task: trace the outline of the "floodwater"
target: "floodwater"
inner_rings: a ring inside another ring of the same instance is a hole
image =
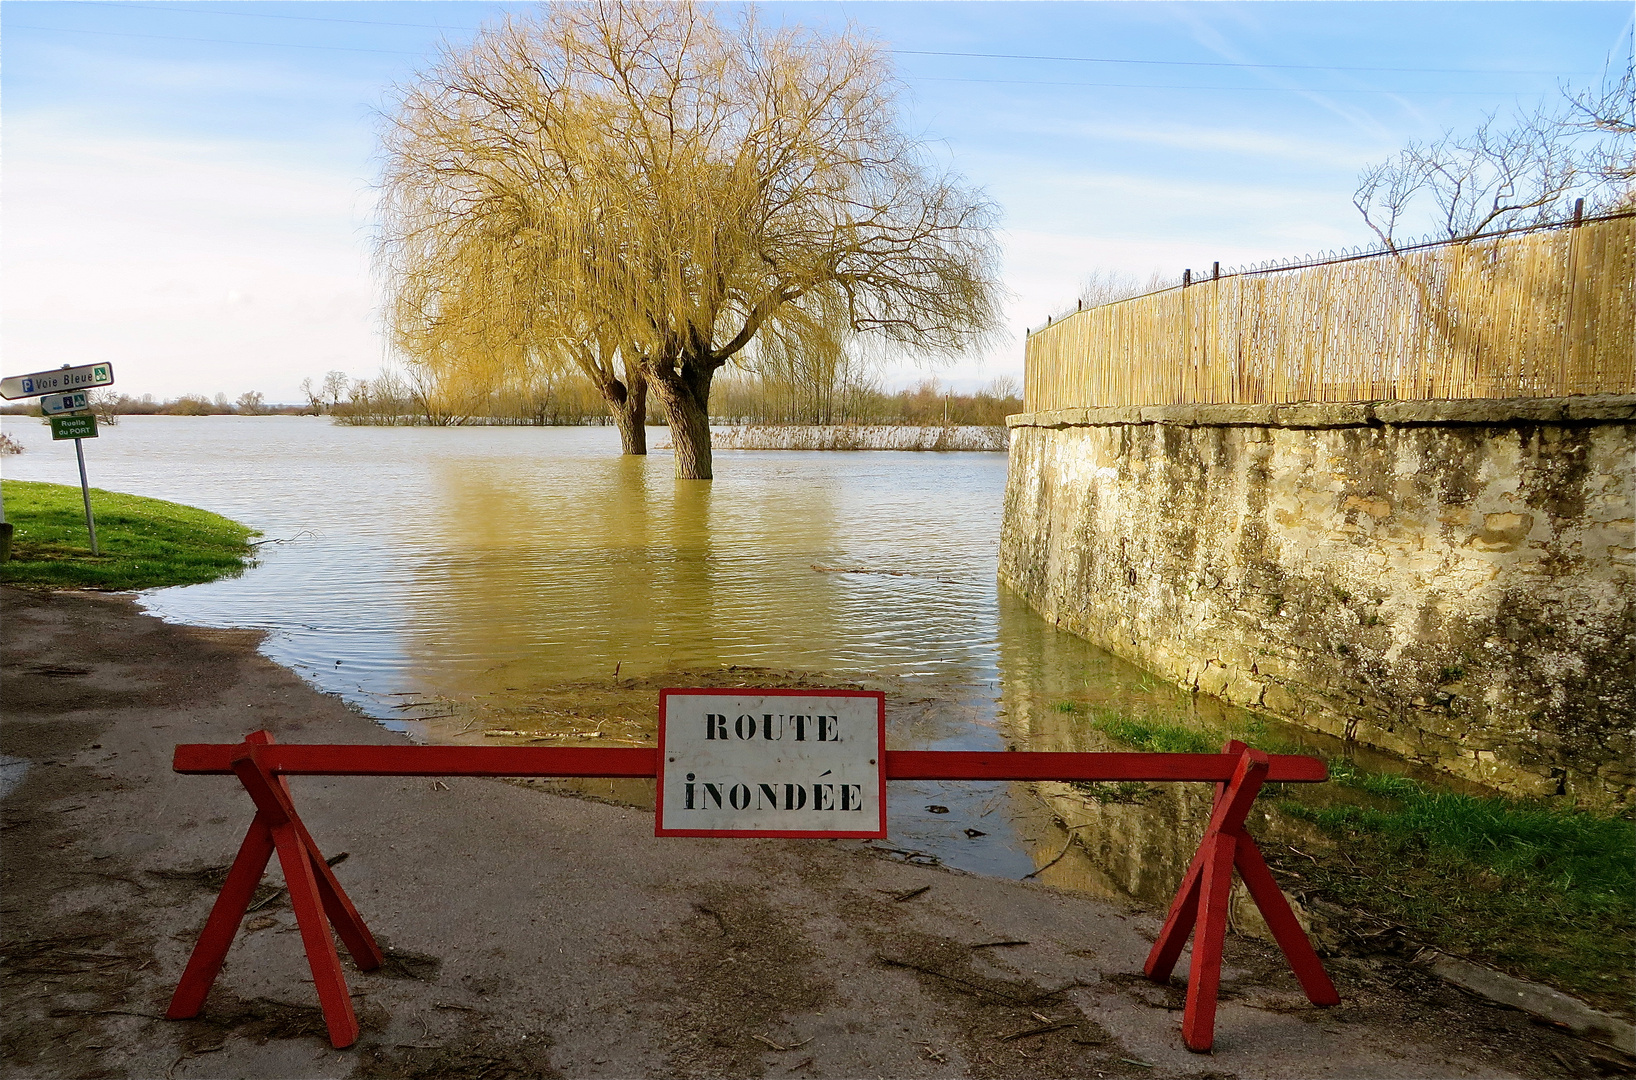
[[[714,483],[674,481],[669,453],[622,459],[613,428],[353,428],[307,417],[125,417],[84,446],[92,486],[203,506],[263,532],[257,565],[236,579],[143,594],[146,609],[179,623],[264,629],[266,654],[387,725],[426,742],[497,742],[482,733],[555,716],[560,730],[580,730],[599,696],[631,716],[601,712],[602,746],[651,734],[657,686],[695,684],[703,676],[799,678],[888,690],[888,745],[916,749],[1111,749],[1082,719],[1092,706],[1177,721],[1222,719],[1224,705],[1182,693],[1047,623],[995,583],[1006,461],[1004,453],[718,451]],[[901,856],[1016,878],[1033,872],[1063,849],[1069,815],[1022,784],[893,783],[889,790],[889,847]],[[1201,828],[1199,799],[1183,793],[1176,799],[1107,805],[1084,798],[1087,851],[1054,865],[1042,880],[1154,900],[1171,887]],[[3,459],[6,478],[77,484],[73,449],[32,418],[5,417],[5,429],[27,452]],[[640,802],[627,786],[606,793]]]

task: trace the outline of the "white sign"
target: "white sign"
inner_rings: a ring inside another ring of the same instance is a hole
[[[42,397],[39,403],[43,413],[49,415],[87,410],[89,406],[87,393],[82,391],[63,394],[50,394]]]
[[[112,363],[105,363],[68,367],[0,380],[0,397],[7,399],[43,395],[114,384]]]
[[[735,691],[668,689],[661,691],[659,722],[660,767],[657,796],[656,835],[885,838],[884,694],[864,691],[743,689]]]

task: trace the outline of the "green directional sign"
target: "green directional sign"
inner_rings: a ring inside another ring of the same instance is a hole
[[[93,438],[99,437],[94,414],[69,414],[48,416],[54,440]]]

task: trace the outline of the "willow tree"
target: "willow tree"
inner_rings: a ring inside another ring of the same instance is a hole
[[[868,340],[925,354],[960,350],[995,322],[993,206],[957,177],[939,169],[901,125],[890,64],[880,45],[852,30],[835,35],[760,25],[752,12],[730,26],[692,4],[557,4],[482,31],[401,89],[386,127],[380,262],[392,296],[388,315],[396,344],[415,362],[480,372],[518,363],[575,364],[600,388],[620,426],[626,453],[642,453],[646,390],[657,392],[670,420],[679,478],[710,478],[709,393],[715,372],[763,344],[770,354],[832,353],[841,343]]]

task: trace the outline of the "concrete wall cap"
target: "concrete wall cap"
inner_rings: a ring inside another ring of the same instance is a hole
[[[1378,426],[1564,424],[1636,423],[1636,394],[1536,398],[1453,399],[1343,403],[1309,402],[1278,404],[1199,404],[1085,407],[1007,416],[1007,427],[1065,428],[1148,424],[1196,427],[1227,426],[1281,427],[1302,429]]]

